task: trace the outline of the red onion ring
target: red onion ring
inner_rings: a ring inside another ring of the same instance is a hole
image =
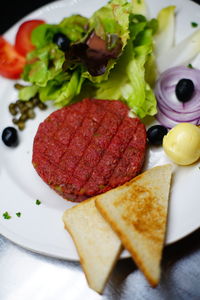
[[[157,99],[157,104],[158,112],[156,117],[159,122],[166,127],[171,128],[179,123],[184,122],[191,123],[196,125],[200,125],[200,70],[188,68],[184,66],[180,66],[178,67],[174,67],[167,70],[161,74],[156,84],[155,89],[155,95]],[[175,89],[178,82],[184,78],[192,80],[195,88],[194,94],[190,100],[184,103],[178,100],[175,93]]]

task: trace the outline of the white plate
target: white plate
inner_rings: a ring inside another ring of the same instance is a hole
[[[27,122],[27,129],[20,134],[20,145],[14,149],[10,149],[0,142],[0,233],[14,242],[24,247],[43,254],[60,258],[74,260],[78,259],[77,253],[69,234],[64,230],[61,218],[64,210],[72,206],[73,204],[62,199],[43,182],[34,170],[31,163],[32,151],[32,142],[39,123],[54,109],[52,107],[44,112],[37,112],[37,116],[36,120]],[[199,163],[188,167],[174,167],[174,176],[171,195],[169,214],[169,221],[167,237],[167,244],[171,243],[185,236],[200,226],[200,187],[199,183],[200,177]],[[27,19],[36,18],[41,18],[50,23],[57,23],[63,18],[75,13],[80,13],[88,17],[98,8],[108,2],[104,0],[73,0],[69,1],[59,1],[45,6],[29,15],[14,26],[4,36],[11,42],[13,42],[18,27],[20,23]],[[178,41],[195,29],[191,27],[190,22],[194,21],[200,24],[200,7],[189,1],[177,0],[172,1],[149,0],[149,10],[151,17],[156,16],[157,12],[163,7],[173,3],[177,5],[177,26],[176,39]],[[7,126],[11,125],[11,117],[8,112],[8,104],[17,99],[17,93],[13,86],[14,82],[6,79],[0,78],[0,121],[0,133]],[[156,165],[162,164],[168,161],[161,149],[151,149],[147,159],[146,167],[152,167]],[[7,210],[12,216],[11,220],[6,220],[1,216]],[[35,204],[36,198],[42,202],[39,206]],[[16,212],[21,212],[21,218],[16,217]],[[129,255],[125,251],[121,257]]]

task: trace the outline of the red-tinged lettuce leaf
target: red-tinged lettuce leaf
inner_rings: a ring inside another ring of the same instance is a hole
[[[104,74],[108,65],[109,60],[117,58],[121,52],[122,47],[122,43],[119,37],[113,35],[108,37],[110,43],[115,45],[110,49],[107,48],[106,41],[97,36],[94,30],[85,41],[77,44],[72,45],[69,52],[67,56],[68,56],[69,61],[78,63],[82,63],[90,74],[92,76],[98,76]]]
[[[82,72],[82,77],[87,78],[94,83],[99,83],[107,79],[110,71],[114,66],[119,56],[121,55],[129,37],[129,19],[132,7],[130,3],[125,0],[112,0],[105,6],[96,11],[89,20],[89,26],[88,35],[79,42],[71,45],[70,51],[66,55],[66,61],[64,65],[66,69],[70,68],[74,65],[82,64],[86,70]]]

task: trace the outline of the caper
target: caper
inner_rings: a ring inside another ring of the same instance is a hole
[[[42,102],[40,102],[39,101],[38,106],[41,110],[43,110],[47,109],[47,105]]]
[[[28,111],[29,107],[28,109],[27,105],[22,105],[24,106],[21,105],[19,109],[22,114]]]
[[[28,120],[28,118],[27,113],[24,113],[20,116],[19,121],[19,122],[21,121],[25,122],[24,121]]]
[[[17,82],[14,86],[15,88],[19,90],[23,88],[24,86],[18,83]]]
[[[19,119],[15,118],[12,119],[13,124],[16,124],[17,125],[19,121]]]
[[[16,103],[17,105],[23,102],[21,100],[17,100]]]
[[[17,100],[16,103],[17,106],[20,110],[23,109],[24,106],[24,102],[20,100]]]
[[[28,118],[30,119],[34,119],[35,117],[35,113],[32,109],[28,109],[27,114]]]
[[[27,101],[26,103],[26,107],[31,108],[33,108],[34,107],[34,103],[30,101]]]
[[[23,131],[25,127],[25,123],[23,121],[19,121],[17,125],[18,125],[18,129],[22,131],[22,129]]]
[[[11,103],[9,106],[9,111],[11,114],[11,115],[15,116],[17,113],[17,107],[15,103]]]
[[[32,98],[30,101],[33,103],[34,107],[38,105],[39,101],[40,100],[36,97]]]

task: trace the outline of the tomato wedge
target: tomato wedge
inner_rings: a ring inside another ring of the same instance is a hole
[[[19,54],[12,45],[5,40],[1,35],[0,38],[0,75],[1,75],[8,78],[15,79],[19,78],[20,75],[26,62],[24,57]]]
[[[43,20],[36,19],[34,20],[28,20],[21,24],[17,32],[15,42],[15,48],[18,53],[24,56],[26,56],[27,53],[31,51],[35,48],[33,44],[31,42],[31,34],[33,30],[34,29],[38,26],[45,23]]]

